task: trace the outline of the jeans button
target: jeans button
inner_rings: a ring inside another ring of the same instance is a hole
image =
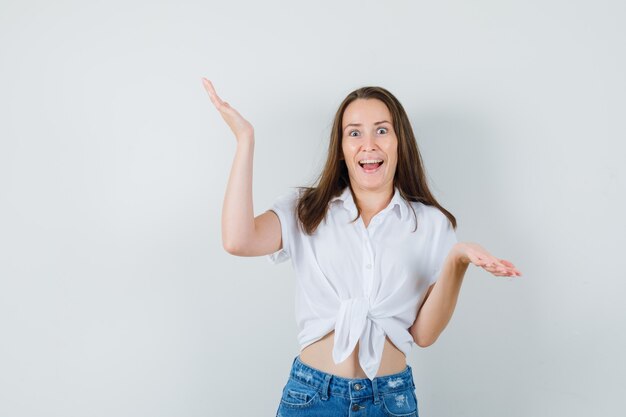
[[[358,383],[357,382],[354,386],[354,387],[356,390],[360,390],[362,389],[362,385]]]
[[[359,409],[359,405],[355,404],[352,407],[352,411],[358,411]]]

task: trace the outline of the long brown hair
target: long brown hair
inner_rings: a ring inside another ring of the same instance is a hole
[[[348,186],[356,203],[356,198],[350,184],[348,171],[345,160],[341,159],[342,153],[342,124],[344,111],[351,102],[357,99],[378,99],[386,105],[392,116],[393,127],[398,140],[398,160],[393,182],[405,200],[421,202],[426,205],[436,206],[450,221],[456,230],[456,218],[438,203],[430,191],[427,183],[422,160],[410,122],[403,107],[396,97],[384,88],[375,86],[365,86],[357,89],[348,94],[339,107],[334,118],[330,139],[327,158],[324,168],[315,181],[319,185],[311,187],[299,187],[302,191],[297,203],[297,214],[303,229],[309,235],[313,233],[325,217],[330,200],[341,193]],[[360,215],[361,209],[355,204],[357,208],[357,217],[351,221],[356,221]],[[415,217],[417,226],[417,218],[411,205]]]

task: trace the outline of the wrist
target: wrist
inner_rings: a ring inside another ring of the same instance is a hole
[[[253,147],[254,145],[254,136],[252,135],[247,135],[243,136],[243,135],[237,137],[237,145],[240,146],[249,147]]]
[[[457,242],[453,247],[451,251],[450,255],[454,263],[460,265],[467,265],[470,263],[470,259],[465,254],[464,246],[463,242]]]

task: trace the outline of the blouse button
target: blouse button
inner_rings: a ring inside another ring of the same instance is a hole
[[[371,269],[372,265],[371,264],[367,264],[366,267],[367,269]]]

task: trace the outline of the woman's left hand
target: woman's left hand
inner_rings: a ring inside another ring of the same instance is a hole
[[[461,261],[468,264],[471,263],[481,267],[493,274],[497,276],[521,276],[521,272],[510,262],[504,259],[496,258],[480,245],[472,242],[457,242],[453,249]]]

